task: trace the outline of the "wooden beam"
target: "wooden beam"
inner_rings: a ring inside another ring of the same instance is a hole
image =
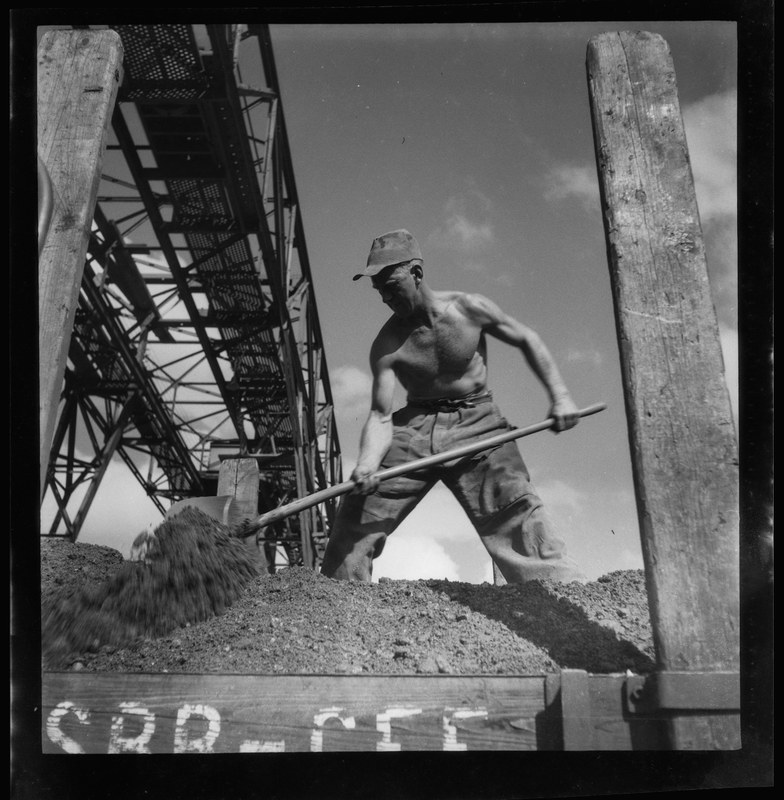
[[[593,722],[591,718],[591,700],[587,672],[575,669],[565,669],[560,672],[561,686],[561,702],[563,725],[563,749],[570,751],[585,751],[595,749]]]
[[[241,515],[250,519],[254,519],[258,516],[259,478],[259,468],[255,458],[231,458],[220,461],[217,494],[233,496],[235,506]]]
[[[259,488],[260,474],[257,460],[253,458],[231,458],[220,461],[217,494],[233,497],[232,511],[233,517],[238,515],[242,518],[255,519],[259,513]],[[265,569],[269,567],[263,545],[255,541],[255,537],[249,537],[246,542],[247,546],[256,550],[259,557],[263,562]]]
[[[564,669],[559,673],[546,675],[547,706],[552,717],[561,721],[562,740],[557,748],[569,751],[600,751],[667,750],[669,746],[666,730],[666,720],[657,708],[643,711],[630,708],[625,687],[631,681],[644,684],[645,679],[640,676],[633,677],[618,675],[594,675],[578,669]]]
[[[53,433],[97,193],[100,179],[108,129],[122,75],[122,43],[115,31],[58,30],[44,33],[38,48],[37,106],[38,120],[38,154],[49,176],[53,201],[51,223],[39,257],[40,486],[43,493]]]
[[[664,718],[656,708],[646,711],[629,702],[628,682],[636,686],[646,681],[641,676],[593,675],[577,669],[542,675],[388,675],[180,673],[46,672],[42,674],[42,749],[44,753],[300,752],[441,750],[614,751],[660,751],[668,749]]]
[[[659,35],[643,32],[607,32],[590,39],[587,51],[588,83],[634,477],[654,639],[659,669],[685,671],[735,671],[739,665],[739,520],[738,454],[715,312],[710,293],[704,246],[687,144],[679,104],[674,67],[667,44]],[[725,716],[695,724],[682,717],[673,721],[672,742],[674,749],[730,748],[737,745],[738,719]]]
[[[535,751],[546,736],[540,719],[544,709],[544,676],[413,676],[81,673],[44,673],[42,684],[42,752],[51,754],[164,753],[254,753],[360,751],[383,753],[413,750],[450,751],[490,750]]]

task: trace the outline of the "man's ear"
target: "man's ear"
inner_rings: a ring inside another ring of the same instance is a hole
[[[410,271],[416,282],[418,283],[422,280],[423,276],[423,266],[421,262],[415,262],[410,266]]]

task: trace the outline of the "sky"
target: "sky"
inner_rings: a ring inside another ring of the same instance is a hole
[[[302,217],[335,404],[345,477],[356,462],[360,430],[369,410],[369,345],[388,314],[369,282],[350,280],[364,266],[373,237],[401,226],[413,232],[423,251],[425,277],[432,288],[482,293],[543,337],[578,407],[606,402],[607,409],[559,435],[546,431],[518,441],[535,486],[573,556],[591,580],[614,570],[643,568],[591,126],[585,64],[586,45],[594,34],[612,30],[646,30],[661,34],[670,45],[693,170],[730,397],[737,424],[738,374],[736,156],[736,30],[733,22],[614,22],[548,23],[272,25],[271,32]],[[392,536],[374,567],[374,578],[442,578],[478,583],[492,580],[491,561],[465,515],[446,489],[438,485]],[[78,540],[115,547],[127,556],[134,536],[161,517],[123,465],[110,467]],[[490,340],[489,386],[506,418],[519,427],[546,419],[549,399],[518,351]],[[243,82],[258,86],[259,77],[247,73]]]

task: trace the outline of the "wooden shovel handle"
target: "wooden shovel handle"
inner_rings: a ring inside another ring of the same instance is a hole
[[[447,451],[379,471],[375,476],[381,481],[428,467],[476,454],[482,451],[552,427],[555,419],[551,418],[524,428],[516,428],[482,440],[457,447]],[[316,492],[266,512],[257,518],[248,530],[248,535],[278,521],[353,490],[357,484],[350,480]],[[606,408],[606,404],[598,403],[577,411],[579,417],[584,417],[600,412]]]

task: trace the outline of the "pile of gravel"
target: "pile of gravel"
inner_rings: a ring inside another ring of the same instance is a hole
[[[216,579],[235,587],[234,597],[202,608],[214,612],[195,620],[193,602],[189,601],[187,614],[179,613],[169,582],[155,585],[168,588],[157,599],[148,592],[152,584],[138,583],[160,610],[139,627],[129,608],[144,608],[113,599],[118,586],[138,586],[127,577],[139,564],[118,563],[115,550],[42,538],[42,594],[49,612],[62,621],[77,611],[70,586],[81,582],[80,597],[103,598],[106,620],[115,614],[135,637],[132,641],[88,641],[83,637],[67,651],[60,647],[58,661],[45,663],[45,669],[136,672],[296,674],[543,674],[566,668],[583,669],[593,673],[651,672],[655,665],[643,571],[617,571],[588,584],[561,584],[536,581],[523,586],[475,584],[437,580],[408,581],[383,579],[377,584],[336,581],[304,568],[286,569],[274,575],[257,573],[234,581],[227,577],[244,562],[210,561]],[[189,559],[178,565],[181,586],[190,569],[202,574],[203,563]],[[98,576],[96,551],[105,562],[105,576]],[[196,555],[193,546],[181,541],[182,552]],[[90,582],[86,582],[82,563],[90,565]],[[210,557],[218,558],[218,546]]]

